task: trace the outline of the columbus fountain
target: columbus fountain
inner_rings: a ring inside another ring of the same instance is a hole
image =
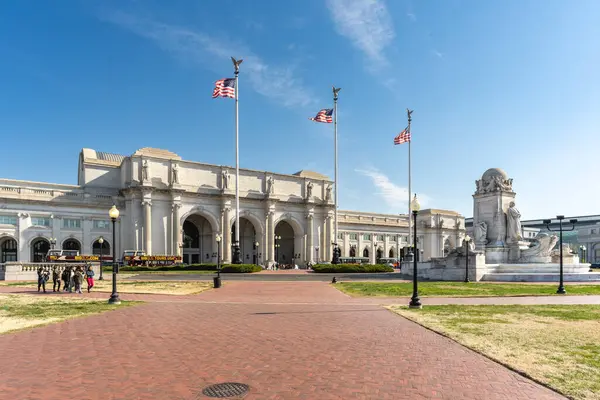
[[[560,269],[560,250],[555,248],[559,240],[557,236],[551,233],[541,232],[535,237],[532,244],[522,239],[521,215],[516,206],[516,194],[513,190],[513,182],[503,170],[498,168],[490,168],[476,182],[476,190],[474,194],[473,239],[450,251],[446,257],[433,259],[418,264],[418,276],[423,279],[438,280],[465,280],[467,257],[469,257],[469,279],[475,281],[540,282],[558,282]],[[579,262],[579,257],[571,251],[568,245],[563,245],[563,276],[565,282],[600,281],[600,274],[589,272],[590,264]],[[412,276],[410,269],[403,267],[403,271]]]

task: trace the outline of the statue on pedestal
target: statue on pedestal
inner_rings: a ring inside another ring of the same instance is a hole
[[[228,189],[229,187],[230,176],[228,170],[224,169],[221,171],[222,185],[222,189]]]
[[[521,251],[521,261],[526,262],[534,258],[537,263],[538,259],[542,257],[551,257],[551,252],[556,245],[558,241],[558,237],[555,235],[550,236],[549,234],[545,233],[539,233],[534,240],[535,240],[534,244],[529,248]]]
[[[148,180],[148,161],[146,160],[143,161],[142,170],[142,181],[144,181]]]
[[[522,240],[522,229],[520,220],[521,216],[520,212],[515,208],[515,202],[510,202],[509,207],[507,211],[507,242],[511,243],[515,243]]]
[[[178,174],[178,169],[177,164],[173,164],[172,169],[172,183],[175,184],[179,183]]]
[[[328,185],[326,188],[326,193],[325,200],[327,201],[331,200],[332,185]]]
[[[275,182],[273,177],[271,176],[270,175],[267,179],[267,193],[271,194],[274,193],[274,184]]]
[[[309,182],[307,186],[307,190],[306,191],[307,195],[307,199],[310,199],[312,196],[312,192],[313,186],[312,182]]]

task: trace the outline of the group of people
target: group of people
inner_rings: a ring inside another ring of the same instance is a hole
[[[64,282],[63,291],[71,293],[73,292],[81,294],[84,276],[87,283],[87,291],[90,292],[94,285],[94,273],[91,264],[84,268],[81,266],[72,267],[67,265],[64,269],[57,265],[52,267],[53,292],[61,292],[61,283]],[[42,290],[46,294],[46,283],[50,277],[50,270],[46,267],[42,267],[40,266],[37,271],[38,277],[38,293]]]

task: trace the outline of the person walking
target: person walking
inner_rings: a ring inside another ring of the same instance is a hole
[[[63,283],[64,281],[63,289],[65,292],[69,290],[70,274],[70,266],[69,268],[68,266],[64,268],[61,276]]]
[[[77,266],[75,270],[73,276],[73,281],[75,288],[75,292],[79,294],[81,294],[82,293],[81,288],[83,277],[83,272],[80,266]]]
[[[60,292],[61,284],[61,276],[59,268],[56,264],[55,266],[53,266],[52,274],[53,284],[53,292]]]
[[[37,272],[38,276],[38,293],[43,287],[43,292],[46,293],[46,288],[45,284],[49,277],[49,273],[44,267],[43,269],[40,265]]]
[[[93,270],[91,265],[90,264],[87,268],[86,272],[87,290],[89,294],[91,292],[89,291],[93,288],[94,284],[94,276],[95,274]]]
[[[75,268],[71,266],[70,268],[69,266],[69,276],[68,274],[69,282],[69,293],[71,293],[75,287],[74,277],[75,273]]]

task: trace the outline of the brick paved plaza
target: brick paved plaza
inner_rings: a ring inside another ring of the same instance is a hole
[[[323,282],[230,282],[220,289],[193,296],[159,296],[123,295],[123,299],[145,299],[147,304],[0,336],[0,399],[124,399],[181,400],[202,399],[201,390],[211,384],[230,381],[247,383],[251,388],[245,399],[487,399],[559,399],[563,397],[451,341],[390,312],[375,303],[348,297]],[[97,292],[94,297],[107,297]]]

